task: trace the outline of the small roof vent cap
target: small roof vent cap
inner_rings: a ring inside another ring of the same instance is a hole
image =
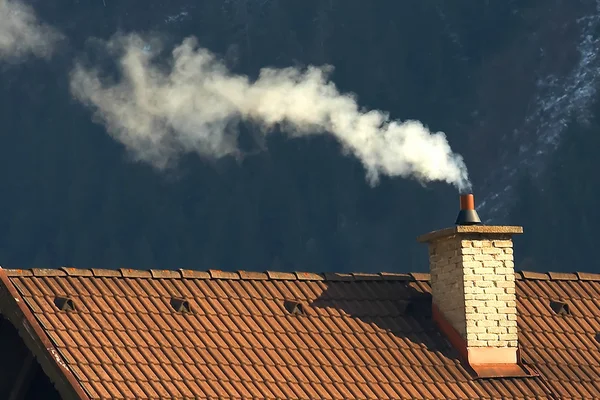
[[[288,312],[289,313],[293,315],[301,315],[305,314],[303,305],[299,302],[291,300],[285,300],[284,303],[284,307]]]
[[[171,305],[173,309],[177,312],[183,313],[187,313],[191,312],[191,307],[189,301],[182,298],[172,298],[170,302]]]
[[[550,301],[550,306],[551,308],[556,314],[561,315],[569,315],[571,314],[569,306],[569,304],[565,302],[557,301]]]
[[[64,311],[74,311],[75,309],[74,303],[72,299],[68,297],[64,296],[58,296],[54,298],[54,303],[59,310]]]

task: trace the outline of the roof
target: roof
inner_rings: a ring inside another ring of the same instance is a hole
[[[540,375],[522,378],[478,379],[459,362],[457,353],[432,321],[429,274],[332,274],[256,272],[107,270],[62,268],[54,270],[0,270],[0,310],[18,327],[28,346],[64,398],[102,399],[106,398],[335,399],[539,399],[546,398],[581,399],[600,398],[600,353],[596,335],[600,328],[600,275],[579,273],[569,274],[517,272],[517,285],[519,336],[523,362]]]

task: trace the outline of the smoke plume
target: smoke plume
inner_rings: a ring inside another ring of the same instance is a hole
[[[173,50],[168,67],[156,63],[156,53],[150,53],[143,39],[136,35],[113,37],[106,47],[119,57],[122,79],[117,82],[108,82],[97,69],[90,69],[77,62],[71,76],[71,91],[76,98],[96,111],[96,115],[112,136],[131,150],[136,158],[150,163],[159,168],[166,168],[183,153],[195,152],[204,157],[215,158],[238,153],[236,128],[242,120],[260,126],[265,134],[277,127],[292,137],[316,134],[331,134],[338,140],[346,151],[355,155],[365,167],[369,183],[375,185],[381,175],[411,177],[423,182],[442,181],[455,185],[460,191],[468,191],[470,187],[466,168],[461,156],[452,152],[443,132],[432,133],[419,121],[392,121],[385,112],[360,110],[354,95],[340,93],[328,78],[331,67],[309,67],[303,71],[295,68],[278,69],[264,68],[253,82],[247,76],[234,75],[209,51],[198,47],[195,38],[187,38]]]
[[[55,44],[61,39],[62,35],[53,28],[38,21],[34,11],[31,7],[16,0],[0,0],[0,59],[12,59],[32,54],[37,57],[48,58],[52,54]]]

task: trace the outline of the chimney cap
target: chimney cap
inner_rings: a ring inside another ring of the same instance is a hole
[[[456,220],[455,225],[483,225],[475,209],[474,200],[473,194],[464,194],[460,196],[460,210]]]
[[[478,225],[455,225],[457,226],[434,231],[417,237],[417,242],[426,243],[442,238],[462,234],[475,234],[498,235],[506,235],[523,234],[523,227],[519,226],[500,226]]]

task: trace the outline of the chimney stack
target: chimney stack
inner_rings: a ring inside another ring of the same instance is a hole
[[[475,211],[473,194],[461,195],[460,202],[461,208],[454,227],[431,232],[417,238],[421,242],[428,243],[429,253],[433,311],[434,318],[440,328],[460,353],[464,361],[474,368],[494,365],[515,366],[519,363],[518,348],[516,301],[512,235],[523,233],[522,226],[484,226]]]

